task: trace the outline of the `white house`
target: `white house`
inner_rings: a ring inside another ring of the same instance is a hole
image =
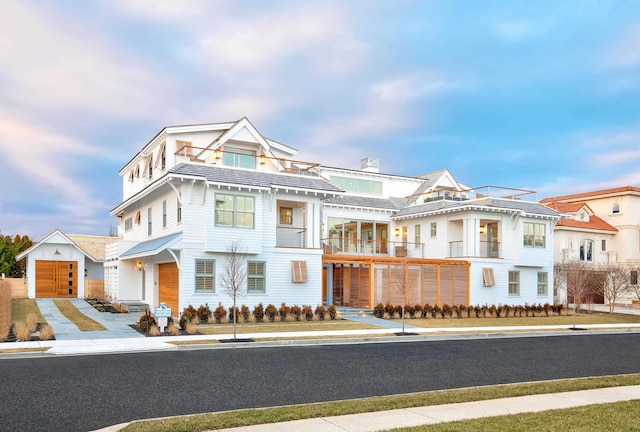
[[[514,191],[489,188],[481,192],[458,182],[446,169],[416,177],[380,173],[377,159],[363,159],[360,171],[294,161],[297,150],[263,137],[245,117],[235,122],[166,127],[139,151],[120,171],[123,183],[123,201],[110,213],[119,218],[122,240],[108,248],[106,265],[106,291],[113,299],[143,301],[153,306],[163,302],[172,307],[175,317],[188,305],[231,303],[220,278],[230,244],[241,239],[247,274],[246,294],[239,301],[249,306],[259,303],[313,305],[324,303],[371,308],[377,303],[486,304],[552,303],[553,238],[551,232],[559,213]]]
[[[104,275],[105,251],[108,245],[117,241],[117,238],[104,236],[78,235],[65,234],[59,230],[54,231],[16,257],[16,261],[27,257],[27,264],[28,298],[83,298],[101,294],[103,285]]]

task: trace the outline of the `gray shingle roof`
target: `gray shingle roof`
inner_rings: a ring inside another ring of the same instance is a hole
[[[290,174],[280,174],[264,172],[225,168],[212,165],[200,165],[184,163],[175,166],[169,170],[169,173],[183,175],[202,177],[211,183],[229,184],[253,187],[269,188],[274,187],[279,187],[308,190],[314,190],[333,193],[339,193],[343,191],[320,177],[296,175]]]
[[[409,202],[404,198],[393,198],[386,199],[369,197],[349,196],[342,196],[323,200],[324,204],[342,205],[351,207],[372,208],[396,211],[401,209]]]
[[[415,215],[424,213],[428,213],[444,209],[461,210],[469,206],[482,207],[487,207],[511,210],[520,210],[528,214],[531,214],[554,217],[559,215],[559,213],[541,204],[534,202],[504,199],[490,198],[485,198],[473,200],[453,201],[444,200],[434,201],[419,205],[406,207],[393,216],[398,217]]]

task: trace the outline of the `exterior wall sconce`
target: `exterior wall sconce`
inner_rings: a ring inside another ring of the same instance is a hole
[[[137,260],[136,263],[136,269],[140,271],[143,269],[143,263],[139,260]]]
[[[215,150],[214,155],[215,159],[217,159],[218,160],[222,158],[222,151],[220,149],[216,149],[218,150]]]
[[[400,235],[400,228],[395,228],[395,229],[394,233],[396,237],[399,237]]]
[[[481,225],[479,229],[480,234],[485,234],[487,232],[487,228],[486,225]]]
[[[265,165],[266,163],[266,159],[265,155],[261,155],[260,158],[260,165]]]

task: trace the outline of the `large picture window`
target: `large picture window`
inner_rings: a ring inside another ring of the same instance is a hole
[[[254,228],[255,208],[254,201],[254,197],[221,194],[217,194],[215,201],[215,226],[241,228]]]
[[[526,222],[523,225],[524,236],[523,245],[531,247],[539,247],[543,248],[546,247],[546,231],[545,224]]]
[[[244,149],[229,147],[225,147],[223,161],[223,165],[228,166],[245,168],[256,169],[256,152],[252,150],[248,150]]]
[[[266,284],[265,269],[266,263],[264,262],[248,261],[247,276],[247,293],[265,293],[266,288]]]
[[[209,260],[199,259],[195,261],[195,292],[202,292],[215,293],[215,260]]]

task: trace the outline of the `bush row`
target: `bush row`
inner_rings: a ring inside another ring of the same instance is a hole
[[[480,305],[472,306],[443,304],[441,308],[439,305],[431,306],[430,304],[420,305],[405,305],[405,318],[436,318],[496,318],[519,317],[539,317],[559,315],[564,315],[566,311],[563,305],[559,304],[555,305],[545,304],[531,305],[527,304],[523,305]],[[402,305],[393,305],[389,303],[385,304],[379,303],[374,307],[374,316],[381,318],[402,317]]]

